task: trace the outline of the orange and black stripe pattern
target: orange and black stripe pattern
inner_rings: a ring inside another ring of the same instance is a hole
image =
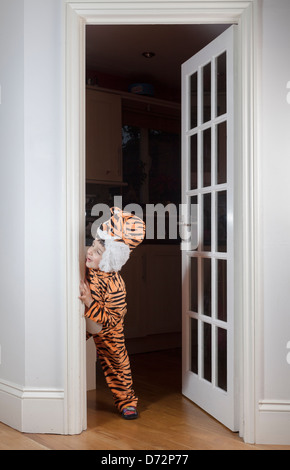
[[[137,406],[137,398],[133,389],[133,384],[129,357],[125,346],[124,329],[124,318],[127,311],[125,284],[119,272],[105,273],[99,270],[90,269],[87,276],[93,299],[94,299],[89,309],[86,311],[85,316],[90,319],[102,324],[102,329],[100,333],[93,335],[97,351],[97,355],[102,367],[106,381],[112,393],[116,407],[121,412],[124,407],[129,406]],[[92,335],[87,334],[87,338]]]
[[[145,224],[143,220],[137,216],[131,213],[123,211],[116,207],[114,207],[110,209],[111,211],[111,218],[100,226],[100,229],[116,239],[117,241],[121,241],[127,244],[131,251],[143,241],[145,234]]]

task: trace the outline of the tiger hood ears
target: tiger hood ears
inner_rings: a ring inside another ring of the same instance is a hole
[[[143,220],[137,216],[115,207],[110,208],[111,214],[111,218],[100,226],[97,230],[97,238],[104,240],[106,249],[103,255],[99,266],[102,271],[106,272],[119,271],[129,258],[130,252],[142,242],[145,236],[145,224]]]

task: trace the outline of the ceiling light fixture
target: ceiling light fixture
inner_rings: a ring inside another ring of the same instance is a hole
[[[146,58],[151,58],[155,56],[155,53],[153,52],[143,52],[142,55]]]

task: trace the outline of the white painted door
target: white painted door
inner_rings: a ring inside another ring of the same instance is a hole
[[[231,26],[223,34],[182,65],[182,197],[183,207],[188,215],[183,220],[185,228],[190,223],[191,205],[197,204],[197,224],[191,227],[197,227],[197,244],[194,246],[194,235],[191,241],[182,243],[183,329],[183,394],[233,431],[237,431],[238,416],[236,379],[238,375],[235,365],[236,353],[234,295],[234,170],[235,147],[234,136],[234,102],[235,70],[234,50],[235,26]]]

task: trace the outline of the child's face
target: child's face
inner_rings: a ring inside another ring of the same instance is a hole
[[[94,240],[91,247],[87,250],[86,265],[89,268],[93,269],[97,269],[99,268],[99,264],[101,260],[103,254],[105,250],[105,247],[98,240]]]

